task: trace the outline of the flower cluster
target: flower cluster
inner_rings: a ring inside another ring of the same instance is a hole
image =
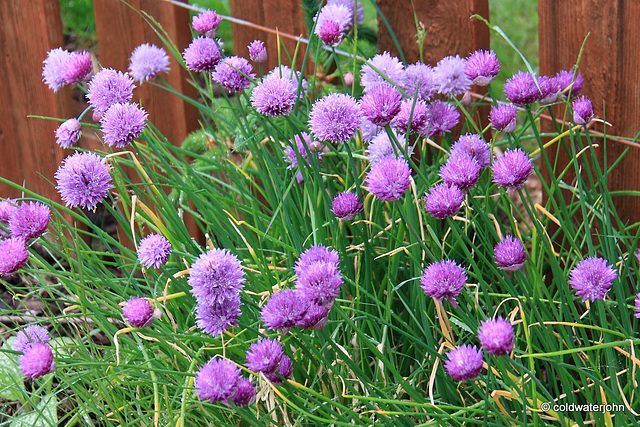
[[[89,52],[70,52],[61,48],[56,48],[48,52],[47,57],[44,61],[42,74],[44,83],[55,92],[65,86],[65,85],[79,83],[90,78],[92,71],[92,64]]]
[[[292,373],[293,367],[291,360],[284,352],[282,345],[276,340],[266,338],[252,344],[246,354],[247,368],[253,371],[263,373],[267,379],[273,383],[278,384],[282,382],[282,378],[286,379],[290,377]]]
[[[30,240],[38,238],[43,235],[47,228],[51,217],[51,210],[49,206],[39,202],[25,202],[19,203],[10,199],[0,200],[0,240],[0,275],[7,275],[14,274],[26,264],[29,256],[27,245]]]
[[[240,369],[232,362],[224,358],[217,359],[213,358],[203,365],[196,374],[195,383],[196,394],[200,399],[212,402],[221,402],[227,404],[231,401],[237,406],[249,406],[255,399],[256,389],[251,381],[242,377]]]
[[[50,338],[48,331],[40,325],[31,325],[18,332],[13,342],[13,350],[22,354],[19,358],[19,365],[24,376],[31,379],[35,379],[54,371],[56,367],[52,350],[49,344]]]

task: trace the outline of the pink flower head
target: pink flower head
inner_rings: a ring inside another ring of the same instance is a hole
[[[521,241],[511,235],[507,235],[494,247],[494,257],[497,267],[506,271],[517,271],[523,268],[526,258],[526,253]]]
[[[437,92],[438,87],[435,80],[433,70],[430,66],[419,62],[408,66],[407,65],[402,83],[402,88],[410,98],[416,96],[420,99],[427,101],[431,99]]]
[[[591,100],[585,96],[581,96],[573,100],[572,104],[573,112],[573,119],[576,124],[582,125],[586,124],[593,119],[594,115],[593,105]]]
[[[35,343],[47,344],[51,339],[47,330],[39,325],[30,325],[17,333],[12,345],[13,350],[19,352],[23,353]]]
[[[400,110],[402,100],[402,96],[396,88],[387,83],[380,83],[374,85],[365,93],[360,102],[361,109],[364,116],[373,123],[379,126],[383,127],[389,124],[393,118],[397,115]]]
[[[55,92],[56,92],[68,83],[65,78],[66,66],[68,60],[71,59],[72,53],[61,48],[57,48],[49,51],[46,58],[43,63],[43,69],[42,74],[44,83]]]
[[[345,142],[355,135],[359,128],[361,123],[362,113],[358,104],[354,98],[345,94],[333,93],[316,101],[313,106],[310,114],[309,125],[310,129],[316,138],[322,141],[341,142]]]
[[[0,276],[13,274],[16,272],[26,264],[29,254],[24,239],[13,237],[0,241]]]
[[[54,371],[56,366],[53,355],[53,353],[49,345],[40,343],[35,343],[29,347],[19,359],[19,365],[24,376],[28,378],[35,379]]]
[[[403,158],[396,158],[393,156],[386,156],[371,165],[371,169],[367,176],[367,189],[379,199],[385,201],[395,201],[401,198],[410,185],[411,179],[411,170],[407,161]]]
[[[513,326],[508,321],[501,317],[494,319],[489,319],[482,322],[478,333],[478,337],[481,343],[483,348],[487,353],[495,355],[505,355],[513,351],[515,338]]]
[[[104,68],[92,77],[88,85],[87,99],[95,114],[99,118],[113,105],[119,103],[126,103],[130,102],[133,96],[133,90],[135,86],[133,79],[127,74],[110,68]]]
[[[457,381],[469,380],[477,377],[481,372],[483,368],[483,356],[481,351],[474,346],[466,345],[462,345],[449,352],[444,366],[446,371],[451,378]]]
[[[495,130],[510,133],[515,130],[517,123],[517,110],[515,106],[506,104],[500,104],[493,107],[490,113],[490,121],[491,125]]]
[[[249,56],[251,60],[259,64],[263,64],[267,62],[268,57],[267,56],[267,52],[266,48],[261,40],[255,40],[249,44],[248,47],[249,52]]]
[[[457,307],[456,297],[461,291],[468,279],[465,270],[454,261],[450,260],[443,260],[443,261],[431,263],[424,271],[421,281],[421,286],[426,295],[434,298],[441,302],[444,299],[448,299],[453,306]]]
[[[100,121],[103,133],[104,142],[108,145],[112,147],[124,148],[131,143],[142,134],[142,132],[146,126],[146,122],[148,115],[144,109],[135,104],[129,103],[116,103],[109,107],[102,117]]]
[[[70,56],[67,60],[64,66],[63,79],[68,84],[72,84],[79,83],[88,79],[92,73],[92,66],[91,57],[89,52],[72,52]]]
[[[425,195],[425,210],[435,218],[442,219],[456,215],[460,209],[464,200],[464,193],[456,186],[445,183],[441,183],[431,188]]]
[[[394,117],[393,126],[400,132],[405,133],[418,133],[423,135],[427,134],[430,124],[430,117],[429,108],[424,100],[418,99],[416,100],[411,98],[403,100],[399,113]]]
[[[124,305],[122,309],[123,317],[133,326],[137,328],[145,327],[150,325],[154,318],[154,311],[152,306],[145,298],[139,297],[131,297]]]
[[[528,154],[519,148],[514,149],[509,149],[505,151],[504,155],[497,157],[492,166],[493,176],[493,181],[500,187],[507,188],[507,192],[512,192],[522,188],[524,184],[533,171],[533,164]]]
[[[297,88],[289,77],[285,77],[272,76],[265,79],[254,88],[251,95],[251,104],[261,114],[274,117],[281,116],[288,116],[291,112],[295,104],[297,96]]]
[[[589,300],[594,301],[597,299],[604,299],[613,282],[617,277],[617,273],[612,266],[609,265],[606,260],[598,257],[590,257],[583,260],[571,270],[569,282],[570,286],[576,291],[576,295],[584,301]]]
[[[465,72],[466,60],[457,56],[447,56],[439,61],[433,71],[434,80],[438,88],[439,93],[453,97],[463,94],[469,90],[471,86],[471,81],[467,76]]]
[[[391,56],[387,51],[381,54],[378,54],[362,65],[361,70],[361,84],[364,88],[365,92],[376,83],[381,83],[386,81],[390,81],[394,84],[401,87],[404,79],[404,67],[397,57]]]
[[[168,261],[171,251],[171,243],[163,236],[153,232],[142,239],[139,244],[137,254],[139,260],[146,268],[158,268]]]
[[[81,130],[81,123],[75,118],[71,118],[62,123],[55,131],[56,143],[63,148],[68,148],[74,145],[79,139],[82,133]]]
[[[202,72],[207,71],[212,72],[223,57],[219,49],[221,42],[220,40],[207,37],[198,37],[192,41],[190,45],[184,50],[183,55],[186,67],[193,71],[198,71]]]
[[[27,202],[21,204],[12,214],[9,221],[9,227],[12,237],[19,238],[27,240],[39,237],[43,234],[48,226],[51,216],[51,209],[45,204],[38,202]]]
[[[336,46],[340,44],[345,34],[351,27],[353,18],[353,14],[347,6],[339,4],[326,4],[320,11],[316,18],[315,33],[321,39],[323,43],[329,46]]]
[[[54,175],[57,182],[56,187],[67,206],[74,207],[80,206],[86,209],[94,209],[103,200],[107,197],[108,191],[112,186],[112,180],[107,166],[101,157],[93,153],[85,152],[87,153],[76,153],[71,156],[67,157]]]
[[[468,78],[475,84],[479,86],[487,86],[493,81],[500,71],[500,63],[494,51],[477,50],[466,59],[465,72]]]
[[[466,190],[476,185],[479,179],[481,170],[482,169],[478,162],[470,155],[465,153],[452,153],[452,154],[444,165],[441,166],[440,175],[445,183],[456,186],[462,190]]]
[[[526,106],[542,99],[543,95],[536,85],[533,75],[527,72],[520,71],[507,80],[504,87],[504,91],[507,99],[517,106]]]
[[[207,302],[198,303],[196,307],[196,323],[199,328],[210,335],[217,336],[229,328],[238,325],[238,318],[241,313],[240,307],[241,303],[239,293],[228,295],[224,300],[220,300],[211,303]]]
[[[194,384],[197,396],[203,400],[208,400],[213,403],[216,402],[226,402],[234,396],[237,392],[238,384],[242,378],[240,368],[230,361],[226,359],[218,358],[220,359],[212,358],[205,364],[200,369],[197,373]]]
[[[216,30],[222,19],[222,17],[215,11],[211,10],[207,10],[192,18],[192,25],[193,29],[199,33],[211,38],[215,36]]]
[[[479,134],[466,134],[461,136],[451,149],[451,155],[452,157],[463,153],[469,155],[478,163],[481,168],[487,167],[490,163],[491,158],[490,147],[482,138]]]
[[[141,83],[155,78],[161,72],[165,73],[169,71],[169,58],[165,50],[152,44],[144,43],[135,48],[131,55],[129,65],[130,75],[137,81]]]

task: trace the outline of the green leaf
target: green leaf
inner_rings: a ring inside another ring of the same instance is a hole
[[[58,400],[55,395],[47,395],[42,399],[33,412],[25,413],[13,418],[10,427],[54,427],[58,425],[57,410]]]
[[[0,398],[8,400],[21,400],[24,390],[23,378],[19,368],[18,360],[18,356],[14,354],[6,352],[6,350],[10,350],[14,337],[11,337],[4,343],[0,349]]]

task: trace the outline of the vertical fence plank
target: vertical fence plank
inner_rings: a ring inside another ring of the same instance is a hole
[[[157,0],[129,0],[130,7],[120,0],[94,0],[94,9],[99,47],[99,58],[102,66],[123,70],[128,69],[130,55],[134,48],[143,43],[152,43],[162,47],[162,43],[150,26],[137,11],[142,10],[154,17],[162,26],[181,51],[189,44],[191,39],[188,10]],[[180,144],[189,132],[196,128],[198,116],[195,108],[163,89],[147,84],[137,86],[133,97],[141,99],[150,119],[173,144]],[[172,56],[170,73],[161,75],[177,91],[194,96],[195,92],[187,81],[188,75]]]
[[[539,0],[540,74],[554,74],[561,69],[568,69],[575,64],[584,39],[590,33],[578,68],[585,78],[583,93],[592,98],[597,117],[605,117],[614,126],[608,129],[608,134],[634,138],[640,128],[640,58],[636,53],[640,44],[640,30],[636,21],[640,13],[640,2],[633,0],[619,0],[606,3],[606,7],[590,0],[561,1],[549,0]],[[640,150],[633,148],[608,177],[609,190],[640,190],[640,175],[637,171],[640,163]],[[640,214],[640,198],[625,196],[615,200],[617,208],[623,220],[638,221]],[[625,145],[610,140],[607,147],[607,157],[610,165],[625,150]],[[569,162],[567,153],[561,153],[558,165],[561,169]],[[602,145],[597,151],[600,161],[604,158]]]
[[[2,0],[0,5],[0,73],[2,80],[0,87],[0,154],[0,176],[25,186],[43,196],[59,200],[56,189],[45,180],[53,180],[53,175],[63,157],[63,151],[54,142],[54,133],[58,122],[26,117],[30,115],[39,115],[55,117],[71,117],[71,102],[70,87],[63,88],[56,94],[41,81],[42,62],[49,50],[63,45],[62,27],[58,0],[31,0],[27,6],[20,0]],[[17,190],[0,184],[0,198],[21,196]]]
[[[134,48],[143,43],[151,43],[164,47],[162,42],[152,28],[138,12],[145,11],[160,24],[181,52],[191,42],[190,22],[188,10],[157,0],[129,0],[130,7],[120,0],[93,0],[99,48],[99,59],[102,66],[123,70],[128,70],[130,55]],[[141,84],[134,90],[134,100],[141,99],[144,107],[149,114],[149,118],[154,124],[173,145],[180,145],[189,132],[198,128],[198,113],[195,108],[167,91],[149,84]],[[170,73],[161,75],[178,92],[194,97],[197,91],[187,82],[188,74],[171,55]],[[185,223],[192,236],[201,241],[204,237],[190,215],[185,215]],[[130,242],[123,239],[130,247]]]
[[[478,48],[489,49],[489,30],[485,24],[478,20],[469,18],[474,14],[478,14],[488,19],[489,15],[488,0],[459,0],[455,1],[435,0],[422,0],[418,1],[402,0],[379,0],[378,5],[388,21],[409,63],[415,62],[420,59],[419,47],[416,40],[417,29],[415,23],[414,10],[418,20],[423,23],[427,32],[424,47],[424,62],[433,65],[444,56],[458,54],[464,57]],[[379,31],[379,50],[392,52],[397,54],[398,50],[394,41],[383,20],[379,17],[378,21]]]
[[[305,25],[303,12],[300,0],[230,0],[230,7],[231,15],[257,24],[296,36],[304,36],[308,33]],[[239,56],[248,57],[247,45],[252,41],[258,39],[264,41],[268,54],[268,60],[264,67],[265,71],[271,70],[278,64],[276,35],[271,33],[233,23],[232,28],[235,54]],[[281,38],[281,41],[289,53],[293,56],[297,42],[289,39]],[[300,45],[298,57],[302,58],[306,45]],[[282,64],[290,64],[283,50],[282,55]],[[299,59],[298,66],[303,62]],[[312,70],[308,66],[308,71]]]

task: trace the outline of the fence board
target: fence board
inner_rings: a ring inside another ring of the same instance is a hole
[[[0,176],[20,184],[24,183],[27,188],[49,198],[59,200],[56,189],[38,174],[51,180],[63,157],[63,151],[54,142],[54,133],[59,123],[35,118],[27,118],[27,114],[57,117],[71,117],[71,103],[70,88],[64,88],[56,94],[41,81],[42,62],[49,50],[63,45],[62,27],[58,0],[31,0],[27,8],[22,0],[2,0],[0,4],[0,73],[2,80],[0,87],[0,148]],[[17,190],[0,184],[0,198],[21,196]]]
[[[307,32],[304,21],[304,16],[300,0],[230,0],[230,10],[233,17],[242,19],[296,36],[305,36]],[[232,28],[235,54],[248,58],[248,44],[257,39],[264,41],[268,54],[268,60],[263,69],[267,71],[272,69],[278,64],[277,51],[277,39],[275,33],[268,33],[255,28],[248,27],[233,23]],[[293,56],[297,41],[281,38],[281,41],[289,53]],[[300,45],[298,57],[302,58],[306,45]],[[282,64],[290,64],[283,50],[282,55]],[[307,68],[308,73],[312,70],[311,63]],[[303,62],[299,59],[298,66]]]
[[[129,0],[130,7],[120,0],[93,0],[99,48],[99,59],[102,66],[123,70],[128,70],[130,55],[134,48],[143,43],[151,43],[164,47],[162,42],[151,27],[137,11],[145,11],[158,22],[181,51],[191,42],[190,20],[188,10],[159,0]],[[149,114],[149,118],[171,143],[179,146],[189,132],[198,128],[198,113],[195,108],[169,92],[149,84],[141,84],[134,90],[134,101],[141,100],[144,107]],[[187,82],[188,74],[171,55],[170,73],[160,75],[177,91],[192,97],[196,97],[196,90]],[[192,236],[200,241],[204,240],[202,234],[193,220],[185,213],[185,222]]]
[[[633,138],[640,128],[640,58],[637,53],[640,30],[636,22],[640,12],[640,2],[633,0],[620,0],[608,2],[605,8],[589,0],[561,1],[539,0],[540,74],[553,74],[562,69],[567,69],[575,64],[584,38],[590,33],[579,66],[585,80],[583,92],[593,99],[597,117],[604,117],[603,111],[606,107],[606,120],[614,125],[607,133]],[[640,190],[640,175],[637,171],[640,160],[640,150],[632,148],[623,161],[608,177],[609,190]],[[640,213],[640,198],[624,196],[616,199],[616,205],[623,220],[639,221]],[[607,148],[607,159],[611,163],[626,149],[625,145],[611,141]],[[559,162],[560,169],[569,162],[568,156],[562,152]],[[597,151],[601,162],[603,158],[602,145]]]
[[[378,5],[390,24],[405,54],[408,64],[420,60],[419,48],[416,39],[416,29],[414,15],[414,10],[418,20],[423,23],[427,32],[424,47],[424,62],[434,66],[443,56],[459,54],[464,57],[478,48],[489,49],[489,30],[485,24],[480,21],[469,18],[474,14],[478,14],[488,19],[489,15],[488,0],[459,0],[455,1],[437,0],[421,0],[417,1],[403,0],[379,0]],[[397,48],[384,22],[379,18],[378,22],[379,30],[379,50],[392,52],[397,54]]]
[[[136,11],[141,10],[146,11],[160,23],[180,50],[184,49],[191,41],[188,10],[157,0],[128,0],[133,9],[120,0],[94,0],[94,9],[99,47],[99,58],[102,66],[124,70],[128,69],[130,55],[134,48],[143,43],[152,43],[162,47],[162,43],[153,30]],[[173,144],[179,145],[189,132],[197,128],[198,115],[196,109],[167,91],[149,84],[142,84],[135,89],[134,98],[141,99],[150,119]],[[188,73],[171,57],[171,72],[160,75],[179,92],[195,97],[195,92],[187,81]]]

